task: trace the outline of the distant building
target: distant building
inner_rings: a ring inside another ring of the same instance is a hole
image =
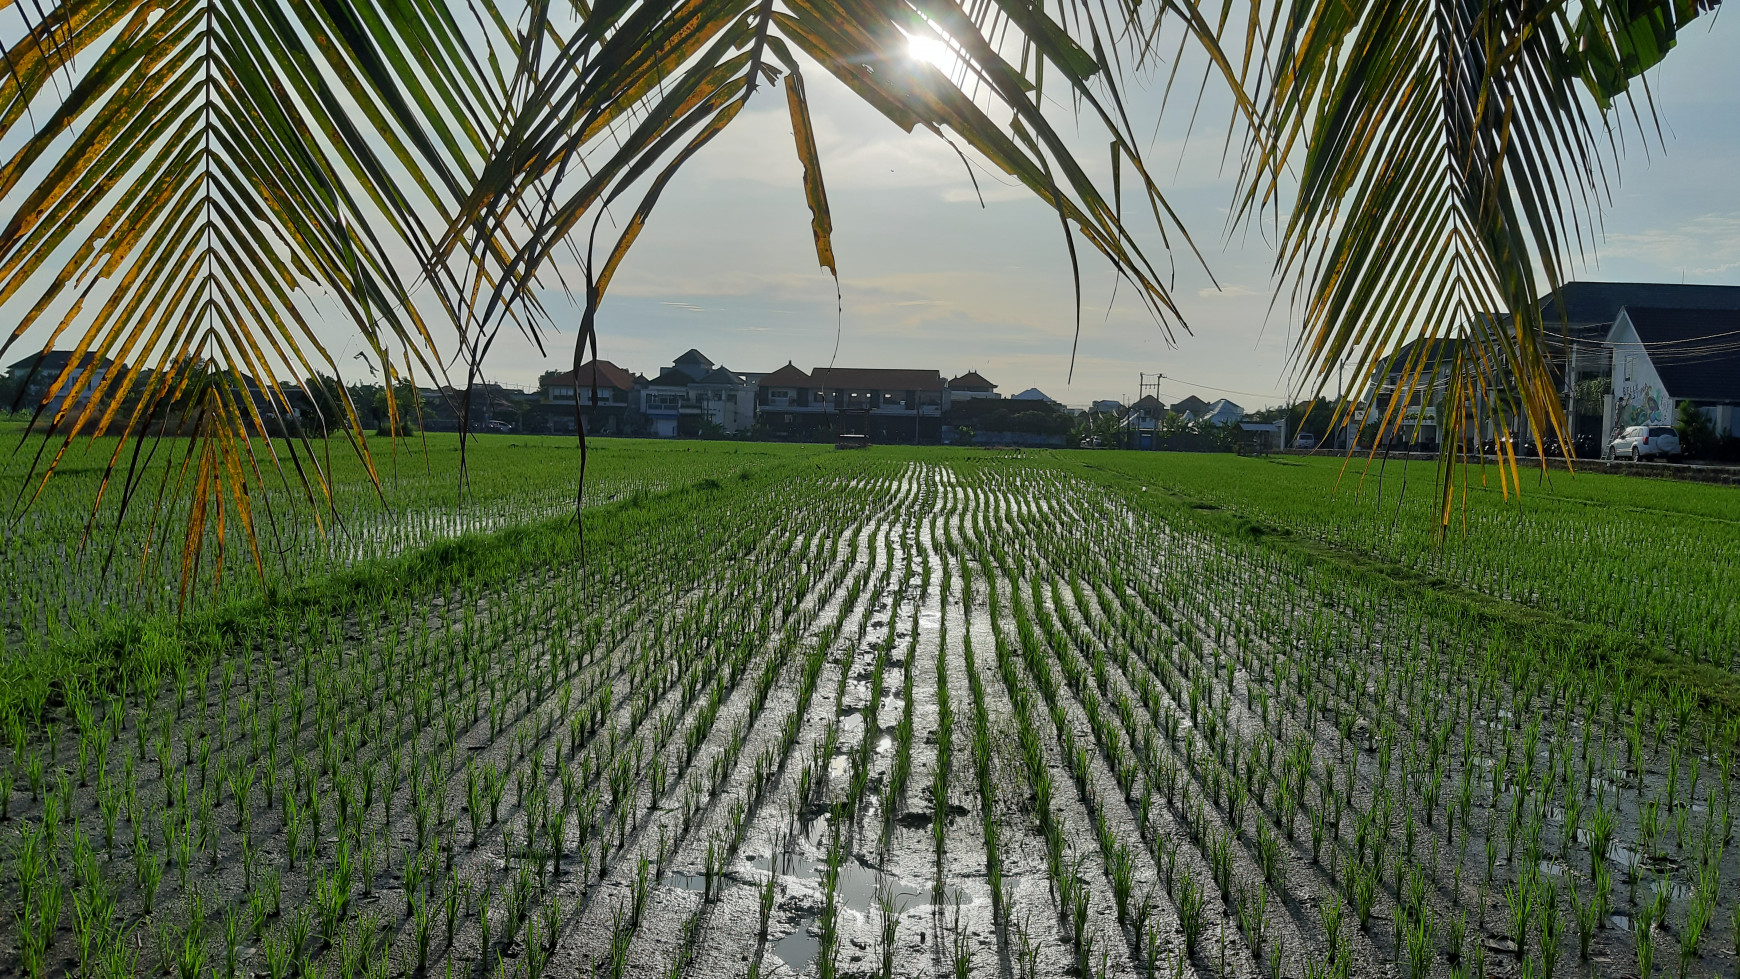
[[[756,383],[755,404],[758,425],[770,434],[782,438],[812,438],[830,431],[819,386],[813,377],[788,361],[787,365],[760,376]]]
[[[1713,310],[1628,307],[1621,310],[1605,339],[1611,354],[1611,407],[1603,424],[1607,432],[1635,425],[1676,425],[1678,403],[1690,402],[1710,418],[1718,436],[1740,437],[1740,310]]]
[[[1029,388],[1013,396],[1009,400],[1024,401],[1040,401],[1055,404],[1059,403],[1036,388]]]
[[[719,365],[689,385],[690,400],[694,404],[699,417],[729,433],[745,432],[753,426],[755,418],[754,402],[755,386],[745,377]]]
[[[1163,419],[1168,410],[1167,406],[1152,395],[1147,395],[1129,407],[1126,413],[1126,418],[1136,418],[1156,424]]]
[[[1182,416],[1188,421],[1198,421],[1209,411],[1209,404],[1192,395],[1174,403],[1171,407],[1171,411]]]
[[[941,373],[930,369],[814,368],[810,373],[823,404],[823,413],[834,419],[835,431],[867,435],[877,443],[932,442],[940,440],[942,419],[949,393]]]
[[[1167,406],[1152,395],[1145,395],[1125,411],[1120,426],[1132,434],[1131,446],[1139,449],[1156,449],[1160,428],[1168,413]]]
[[[575,432],[575,406],[584,418],[588,434],[607,435],[629,434],[636,428],[632,421],[640,416],[635,377],[626,370],[608,361],[594,360],[581,365],[578,371],[548,372],[540,378],[538,398],[541,408],[537,415],[538,423],[530,423],[528,428],[552,434]]]
[[[1550,362],[1563,394],[1582,379],[1609,375],[1611,366],[1610,352],[1605,341],[1624,307],[1670,310],[1740,310],[1740,286],[1669,283],[1640,283],[1575,281],[1563,284],[1557,296],[1550,292],[1539,300]]]
[[[458,431],[463,423],[471,432],[508,431],[519,430],[522,414],[537,404],[539,395],[493,382],[478,381],[470,386],[469,393],[466,387],[450,385],[418,389],[421,403],[419,416],[408,419],[406,423],[414,427],[420,424],[424,431]]]
[[[53,401],[46,406],[47,413],[57,411],[70,400],[76,404],[88,401],[115,364],[109,357],[98,358],[88,352],[76,358],[73,351],[53,350],[44,353],[31,354],[7,367],[7,380],[20,409],[33,409],[49,395],[60,375],[72,365],[65,381],[54,394]],[[13,407],[9,400],[6,408]]]
[[[1097,413],[1115,414],[1119,415],[1123,414],[1125,407],[1122,403],[1114,399],[1103,399],[1092,402],[1090,411]]]
[[[691,348],[673,361],[672,369],[688,375],[693,380],[699,380],[718,366],[703,354],[696,349]]]
[[[1202,414],[1195,419],[1198,423],[1218,425],[1231,425],[1241,420],[1245,413],[1242,407],[1226,399],[1219,399],[1206,406]]]
[[[1276,451],[1280,446],[1281,431],[1279,423],[1270,423],[1246,421],[1238,421],[1237,426],[1236,443],[1242,451],[1265,453]]]
[[[1001,397],[996,390],[996,386],[974,370],[951,379],[946,383],[951,402],[978,399],[997,399]]]
[[[697,350],[691,348],[641,389],[641,408],[651,435],[664,438],[702,434],[709,425],[727,433],[743,432],[752,427],[755,419],[755,387],[741,375],[717,365]]]

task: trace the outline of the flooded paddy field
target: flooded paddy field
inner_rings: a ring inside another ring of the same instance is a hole
[[[588,509],[583,530],[545,526],[476,559],[423,569],[426,577],[296,605],[264,603],[259,617],[174,661],[105,686],[72,686],[8,720],[0,786],[0,975],[926,977],[1731,976],[1739,964],[1740,870],[1732,845],[1737,723],[1725,652],[1688,649],[1709,632],[1622,635],[1563,606],[1512,608],[1502,596],[1341,551],[1333,541],[1239,516],[1233,490],[1206,502],[1100,453],[1051,456],[876,451],[803,455]],[[1734,561],[1732,536],[1705,539],[1713,567]]]

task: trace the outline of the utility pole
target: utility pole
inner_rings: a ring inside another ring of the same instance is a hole
[[[1159,403],[1160,381],[1166,376],[1161,373],[1150,374],[1139,372],[1138,401],[1152,393],[1157,404]],[[1159,425],[1157,418],[1150,430],[1150,448],[1157,448]],[[1140,441],[1142,430],[1139,423],[1136,430],[1137,442],[1135,448],[1140,448]],[[1154,380],[1149,380],[1150,375]]]

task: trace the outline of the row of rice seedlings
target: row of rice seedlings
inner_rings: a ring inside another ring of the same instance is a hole
[[[561,516],[573,508],[573,466],[549,464],[551,454],[568,457],[572,442],[526,452],[486,439],[463,484],[457,477],[457,439],[451,436],[432,436],[434,449],[426,463],[388,470],[382,496],[352,458],[335,458],[331,507],[316,520],[261,521],[262,545],[273,555],[265,570],[270,585],[290,584],[359,562],[397,555],[441,541]],[[81,637],[90,637],[130,616],[176,609],[180,548],[153,548],[140,568],[121,574],[106,573],[107,548],[77,546],[89,517],[96,470],[68,470],[55,478],[20,522],[0,528],[0,538],[15,572],[0,593],[0,659]],[[689,451],[689,447],[648,443],[600,443],[589,456],[586,506],[635,498],[776,463],[805,451],[797,447],[761,447],[749,454],[727,450]],[[256,594],[260,586],[247,548],[227,548],[222,556],[223,573],[195,596],[200,603]],[[267,486],[254,506],[293,514],[306,504]],[[136,507],[117,527],[112,519],[103,521],[123,541],[143,533],[146,514]],[[17,467],[27,453],[0,460],[0,472],[22,478]],[[178,526],[173,512],[163,525]]]
[[[912,770],[912,746],[915,732],[914,713],[914,687],[920,630],[922,600],[914,603],[908,626],[910,632],[901,661],[901,686],[902,714],[895,727],[892,746],[892,758],[882,792],[881,802],[882,824],[879,848],[886,854],[890,846],[896,821],[904,808]],[[919,596],[928,595],[931,584],[931,567],[927,561],[923,566]],[[938,644],[947,646],[946,629],[942,629]]]
[[[327,776],[334,784],[328,784],[325,788],[329,791],[336,791],[339,796],[337,808],[337,816],[341,822],[346,818],[345,814],[355,812],[358,807],[354,804],[345,804],[346,787],[352,783],[346,773],[335,771],[331,764],[326,764],[320,772],[309,769],[297,769],[296,781],[298,782],[298,791],[289,796],[289,805],[305,810],[306,814],[299,819],[291,818],[290,823],[294,825],[304,820],[315,821],[310,836],[317,835],[322,812],[327,806],[321,804],[327,800],[321,799],[316,791],[321,785],[315,779],[319,776]],[[412,780],[412,792],[420,838],[426,834],[426,824],[430,822],[441,823],[438,812],[441,803],[447,796],[446,792],[425,791],[425,787],[429,785],[428,781],[414,776]],[[429,701],[433,698],[426,693],[422,699],[423,703],[422,711],[425,724],[432,720],[433,712],[428,709]],[[323,736],[326,743],[332,743],[335,739],[346,737],[345,733],[336,731],[329,726]],[[334,893],[339,893],[339,888],[326,878],[316,884]],[[315,796],[306,806],[294,801],[300,798],[303,790]],[[192,836],[190,830],[180,830],[178,836],[185,850],[187,840]],[[181,798],[183,810],[188,809],[187,800],[188,794],[184,788]],[[495,792],[498,801],[502,780],[498,778],[495,782]],[[208,778],[202,770],[201,789],[205,789]],[[309,680],[308,670],[305,659],[303,670],[303,680]],[[365,787],[359,790],[359,794],[365,795],[372,794],[369,788]],[[190,750],[194,740],[190,737],[183,737]],[[243,847],[245,851],[258,848],[250,847],[244,837]],[[290,855],[293,860],[297,850],[297,847],[289,847]],[[342,906],[336,898],[329,902],[329,906]],[[437,812],[435,818],[430,820],[430,808],[435,808]],[[169,773],[166,768],[161,774],[167,784]],[[523,806],[527,792],[522,787],[521,794]],[[448,859],[451,864],[452,847],[448,846]],[[208,802],[203,812],[209,812],[212,807]],[[416,862],[408,862],[407,867],[416,867]],[[270,741],[274,745],[278,742],[275,735]],[[148,867],[145,872],[148,880],[151,873]],[[182,865],[184,869],[190,861],[183,860]],[[370,858],[365,850],[364,858],[365,862]],[[451,717],[451,703],[446,716]],[[338,754],[329,750],[328,756]],[[269,768],[268,771],[277,772],[276,768]],[[188,688],[184,685],[179,688],[185,691]],[[451,743],[452,737],[450,726],[449,740]],[[205,836],[201,835],[201,842],[205,842]],[[169,798],[174,799],[175,795],[171,793]],[[366,811],[368,805],[363,805],[362,808]],[[220,744],[224,743],[224,739],[220,737]],[[167,743],[166,737],[160,745]],[[347,832],[345,836],[349,837],[353,835]],[[52,820],[49,825],[57,825]],[[135,823],[135,832],[137,832],[137,823]],[[313,723],[320,723],[317,718]],[[212,798],[208,792],[207,799]],[[209,711],[205,716],[209,719]],[[267,780],[270,785],[270,775]],[[248,798],[245,793],[242,798]],[[225,767],[220,763],[219,768]],[[477,712],[473,710],[473,717]],[[396,752],[394,758],[399,757]],[[138,771],[136,765],[133,770]],[[298,687],[298,691],[304,688]],[[381,729],[376,727],[377,732]],[[424,841],[420,839],[420,844]],[[223,716],[228,717],[227,713]]]
[[[1030,605],[1015,591],[1015,619],[1023,634],[1023,650],[1042,650],[1050,656],[1027,655],[1031,669],[1049,658],[1060,666],[1071,694],[1085,715],[1110,772],[1127,798],[1144,800],[1136,808],[1139,832],[1149,841],[1152,859],[1167,867],[1168,887],[1177,875],[1170,871],[1177,858],[1177,847],[1149,829],[1151,802],[1163,781],[1177,783],[1168,763],[1156,759],[1153,729],[1140,725],[1127,699],[1116,716],[1103,706],[1104,662],[1095,652],[1101,686],[1094,685],[1070,640],[1063,635],[1032,582],[1034,595]],[[1201,809],[1180,798],[1177,814],[1206,859],[1228,919],[1237,923],[1254,961],[1273,972],[1282,968],[1282,949],[1266,944],[1268,887],[1275,882],[1272,862],[1265,878],[1246,888],[1235,878],[1231,835],[1209,829]],[[1137,903],[1131,851],[1116,839],[1100,809],[1095,827],[1113,884],[1120,920],[1139,947],[1153,907],[1153,897],[1147,894]],[[1187,950],[1197,946],[1206,923],[1204,898],[1187,868],[1171,896],[1176,903]],[[1238,798],[1238,782],[1217,772],[1205,782],[1212,786],[1229,785],[1228,817],[1235,835],[1242,827],[1243,804]],[[1065,693],[1041,666],[1042,689],[1049,686],[1059,700]],[[1086,751],[1077,747],[1077,768],[1086,769]],[[1157,966],[1157,949],[1145,949],[1151,967]],[[1225,965],[1226,944],[1223,939],[1219,965]],[[1266,827],[1259,830],[1259,839],[1265,839]],[[1176,789],[1163,790],[1176,799]]]
[[[1573,822],[1575,822],[1575,819],[1573,819]],[[1462,797],[1465,798],[1465,796]]]
[[[1248,697],[1248,704],[1250,700],[1256,698],[1250,695],[1254,693],[1249,688],[1246,691],[1246,697]],[[1434,854],[1434,864],[1436,864],[1436,854]],[[1401,869],[1401,864],[1397,864],[1397,869]],[[1404,767],[1406,767],[1406,762],[1404,762]],[[1409,840],[1409,845],[1411,845],[1411,840]],[[1409,824],[1409,828],[1411,828],[1411,824]],[[1361,889],[1364,890],[1370,890],[1368,889]],[[1418,929],[1415,930],[1418,932]],[[1264,712],[1267,713],[1267,711]],[[1415,943],[1418,944],[1418,942]]]
[[[729,828],[724,841],[713,841],[724,850],[715,857],[715,868],[721,868],[741,844],[749,826],[752,806],[757,803],[774,768],[770,754],[758,757],[757,770],[766,773],[752,781],[751,798],[738,800],[730,807]],[[739,723],[727,741],[736,748],[715,756],[711,768],[714,783],[709,794],[719,795],[735,764],[736,752],[743,745],[752,720]],[[688,919],[683,928],[690,939],[680,948],[673,969],[686,968],[695,948],[693,940],[705,923],[701,913],[707,902],[703,900],[703,908]],[[639,924],[631,921],[628,933],[613,940],[609,967],[613,972],[629,966],[628,952]],[[811,657],[805,673],[807,688],[799,700],[806,706],[822,663],[822,652],[829,647],[824,642]],[[802,707],[788,716],[781,742],[781,757],[795,744],[802,712]],[[813,757],[800,779],[807,792],[817,771],[826,771]],[[674,852],[678,839],[668,841],[661,837],[658,853],[661,873],[664,854]],[[773,667],[762,674],[770,682],[782,672]],[[824,638],[831,642],[835,624],[824,628]],[[855,595],[863,580],[861,576],[848,587]],[[656,799],[648,805],[649,814],[656,809]],[[834,734],[826,740],[831,750]],[[843,690],[843,682],[836,699]]]
[[[795,745],[823,668],[840,632],[842,620],[834,619],[816,636],[802,676],[796,702],[784,720],[779,741],[767,747],[758,757],[753,775],[748,783],[744,800],[733,807],[732,830],[727,840],[711,839],[707,851],[706,885],[702,904],[683,922],[683,939],[667,973],[674,977],[681,974],[693,964],[697,941],[706,926],[709,904],[717,903],[723,893],[724,868],[742,845],[758,807]],[[774,880],[771,872],[761,891],[762,918],[750,971],[758,976],[767,939],[768,915],[775,895]],[[808,798],[818,772],[825,771],[825,753],[811,756],[798,780],[800,798]],[[845,606],[853,606],[860,589],[874,569],[874,564],[858,572],[847,592]],[[840,822],[849,825],[846,806],[837,803],[831,810],[831,827],[837,835]],[[750,726],[745,723],[742,734],[734,733],[731,743],[740,747]],[[837,727],[832,726],[823,741],[831,745],[837,738]],[[860,621],[854,643],[861,642],[867,623]],[[765,676],[770,687],[781,671],[770,669]],[[836,688],[836,699],[843,694],[843,682],[850,672],[841,670],[841,685]],[[824,950],[824,968],[832,968],[834,959]],[[835,949],[837,942],[823,942],[825,949]],[[874,604],[882,585],[870,593]],[[792,632],[787,638],[794,643],[800,632]],[[886,583],[888,570],[884,569],[882,581]],[[832,861],[837,876],[838,861]],[[828,937],[837,939],[837,930]]]
[[[1003,613],[995,574],[986,579],[999,671],[1005,690],[1015,710],[1018,736],[1047,851],[1048,867],[1062,926],[1075,954],[1075,967],[1083,975],[1104,974],[1113,954],[1105,936],[1090,929],[1092,888],[1085,870],[1087,855],[1074,852],[1067,839],[1064,822],[1053,813],[1054,789],[1046,762],[1042,736],[1034,719],[1035,707],[1046,707],[1052,722],[1051,735],[1074,779],[1077,796],[1102,846],[1102,858],[1113,859],[1104,847],[1110,840],[1104,829],[1103,802],[1087,768],[1087,756],[1075,742],[1055,697],[1055,682],[1043,663],[1028,662],[1028,668],[1040,667],[1031,675],[1044,695],[1037,704],[1031,694],[1032,685],[1022,679],[1016,651],[999,626]],[[1110,869],[1114,896],[1124,892]],[[1120,923],[1124,919],[1125,907],[1117,906]],[[1129,957],[1135,961],[1141,950],[1133,948]]]
[[[1435,540],[1434,494],[1416,492],[1402,499],[1389,489],[1390,505],[1377,505],[1381,477],[1340,474],[1339,467],[1281,469],[1241,460],[1130,455],[1109,458],[1101,465],[1303,534],[1500,597],[1555,608],[1567,617],[1634,632],[1699,658],[1730,666],[1740,643],[1740,622],[1732,605],[1706,586],[1710,576],[1740,567],[1740,544],[1712,488],[1601,476],[1556,477],[1554,489],[1525,491],[1519,501],[1475,486],[1470,507],[1457,515],[1468,524],[1453,547]],[[1640,542],[1620,521],[1601,519],[1591,501],[1636,506],[1640,496],[1660,496],[1651,504],[1676,513],[1663,532]],[[1656,596],[1648,603],[1634,601],[1640,592]]]

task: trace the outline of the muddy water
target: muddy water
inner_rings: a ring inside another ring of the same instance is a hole
[[[1671,960],[1697,890],[1700,839],[1727,802],[1716,759],[1666,722],[1644,734],[1641,780],[1623,734],[1628,712],[1582,710],[1557,734],[1553,688],[1513,691],[1508,667],[1473,693],[1420,675],[1478,665],[1483,643],[1408,604],[1178,524],[1032,458],[994,464],[864,463],[866,475],[826,476],[782,499],[780,527],[746,544],[660,539],[639,547],[619,570],[647,586],[630,595],[600,579],[572,592],[556,568],[524,569],[516,591],[425,597],[390,612],[405,658],[388,671],[375,653],[347,673],[341,656],[303,678],[300,650],[381,642],[373,624],[337,621],[251,661],[229,689],[212,676],[177,681],[204,694],[185,707],[167,686],[111,747],[110,780],[131,760],[141,799],[158,806],[180,776],[194,796],[180,823],[198,833],[199,745],[212,730],[242,730],[258,684],[265,714],[291,689],[331,700],[355,686],[357,757],[385,766],[384,744],[418,767],[400,773],[363,817],[368,836],[388,840],[353,907],[380,914],[398,952],[413,946],[405,883],[420,836],[441,888],[463,887],[454,942],[435,929],[431,974],[489,975],[532,965],[531,916],[561,911],[547,975],[817,976],[825,954],[847,975],[879,974],[885,949],[898,976],[953,975],[963,956],[973,976],[1067,975],[1077,959],[1028,786],[1014,704],[1030,693],[1038,748],[1054,782],[1069,862],[1087,883],[1093,970],[1109,975],[1300,976],[1329,956],[1324,911],[1356,868],[1355,818],[1386,796],[1399,805],[1381,837],[1390,848],[1370,927],[1342,926],[1354,976],[1403,975],[1390,917],[1405,901],[1395,874],[1406,822],[1424,805],[1418,768],[1442,721],[1446,767],[1472,773],[1474,822],[1450,840],[1443,797],[1431,822],[1415,820],[1412,864],[1427,876],[1423,901],[1437,929],[1429,975],[1448,978],[1447,924],[1467,916],[1463,959],[1486,948],[1489,975],[1519,974],[1502,894],[1521,875],[1558,889],[1560,911],[1591,888],[1587,828],[1597,803],[1614,810],[1611,903],[1592,946],[1604,976],[1631,960],[1637,910],[1660,892],[1670,914],[1655,943],[1660,964]],[[322,842],[287,867],[285,814],[253,789],[255,853],[282,877],[287,911],[311,907],[309,862],[326,874],[336,856],[334,773],[317,770]],[[1571,752],[1583,801],[1579,832],[1572,832],[1563,791],[1526,795],[1523,813],[1541,812],[1542,845],[1486,867],[1486,843],[1506,853],[1505,817],[1522,791],[1523,727],[1539,716],[1533,780],[1564,783]],[[1120,917],[1096,824],[1131,851],[1137,891],[1153,888],[1155,961]],[[215,779],[216,870],[191,870],[213,901],[246,906],[235,805]],[[1238,932],[1239,895],[1256,885],[1259,827],[1281,840],[1266,933],[1287,945],[1278,962]],[[1226,786],[1259,777],[1297,744],[1308,753],[1307,798],[1285,813],[1273,794],[1232,809]],[[1738,848],[1717,849],[1717,910],[1692,971],[1728,975]],[[284,731],[276,795],[301,782],[325,735],[344,744],[351,730],[324,728],[312,708]],[[986,709],[991,797],[1006,905],[994,915],[973,727],[977,679]],[[1208,887],[1205,947],[1186,963],[1162,863]],[[558,691],[611,679],[598,731],[571,751]],[[66,774],[79,828],[93,839],[103,823],[96,787],[76,784],[77,733],[68,721],[50,769]],[[501,813],[470,846],[467,762],[504,773]],[[530,884],[530,913],[511,921],[508,897],[540,873],[542,815],[567,805],[560,872]],[[1147,743],[1137,782],[1181,770],[1176,802],[1126,796],[1109,758]],[[46,805],[16,780],[0,845],[9,854]],[[103,871],[121,893],[120,919],[145,921],[124,844]],[[884,810],[901,717],[913,722],[908,791]],[[1313,859],[1308,819],[1330,790],[1340,797],[1345,819]],[[836,945],[821,946],[829,852],[838,852]],[[1214,890],[1206,836],[1227,838],[1234,893]],[[1060,685],[1044,696],[1019,647],[1038,641]],[[173,863],[153,922],[186,910]],[[747,666],[711,707],[707,693],[741,647]],[[413,796],[444,791],[445,813],[421,828]],[[587,653],[544,680],[563,643],[585,643]],[[1659,798],[1656,839],[1645,847],[1640,808]],[[1102,655],[1103,667],[1065,683],[1062,667]],[[1017,601],[1046,630],[1024,637],[1012,614]],[[167,723],[166,780],[157,777],[156,733]],[[601,818],[579,843],[579,798]],[[999,671],[998,646],[1015,655],[1015,690]],[[1199,725],[1188,718],[1193,691],[1214,703]],[[1086,751],[1086,781],[1078,786],[1065,752]],[[431,709],[412,709],[422,690],[399,677],[433,685]],[[939,806],[932,786],[945,755],[947,801]],[[0,867],[0,893],[15,894],[13,860]],[[814,694],[800,702],[799,679],[816,663]],[[939,727],[945,695],[955,722],[946,746]],[[15,948],[19,918],[7,917],[0,942]],[[602,765],[621,761],[631,777],[619,787]],[[263,975],[261,942],[239,964]],[[765,699],[755,693],[763,665],[772,666]],[[1181,716],[1176,740],[1162,730],[1165,715]],[[1211,729],[1228,735],[1206,762]],[[714,513],[705,530],[746,518]],[[55,962],[74,955],[64,928]],[[147,822],[148,843],[174,853]],[[864,795],[851,796],[862,759]]]

